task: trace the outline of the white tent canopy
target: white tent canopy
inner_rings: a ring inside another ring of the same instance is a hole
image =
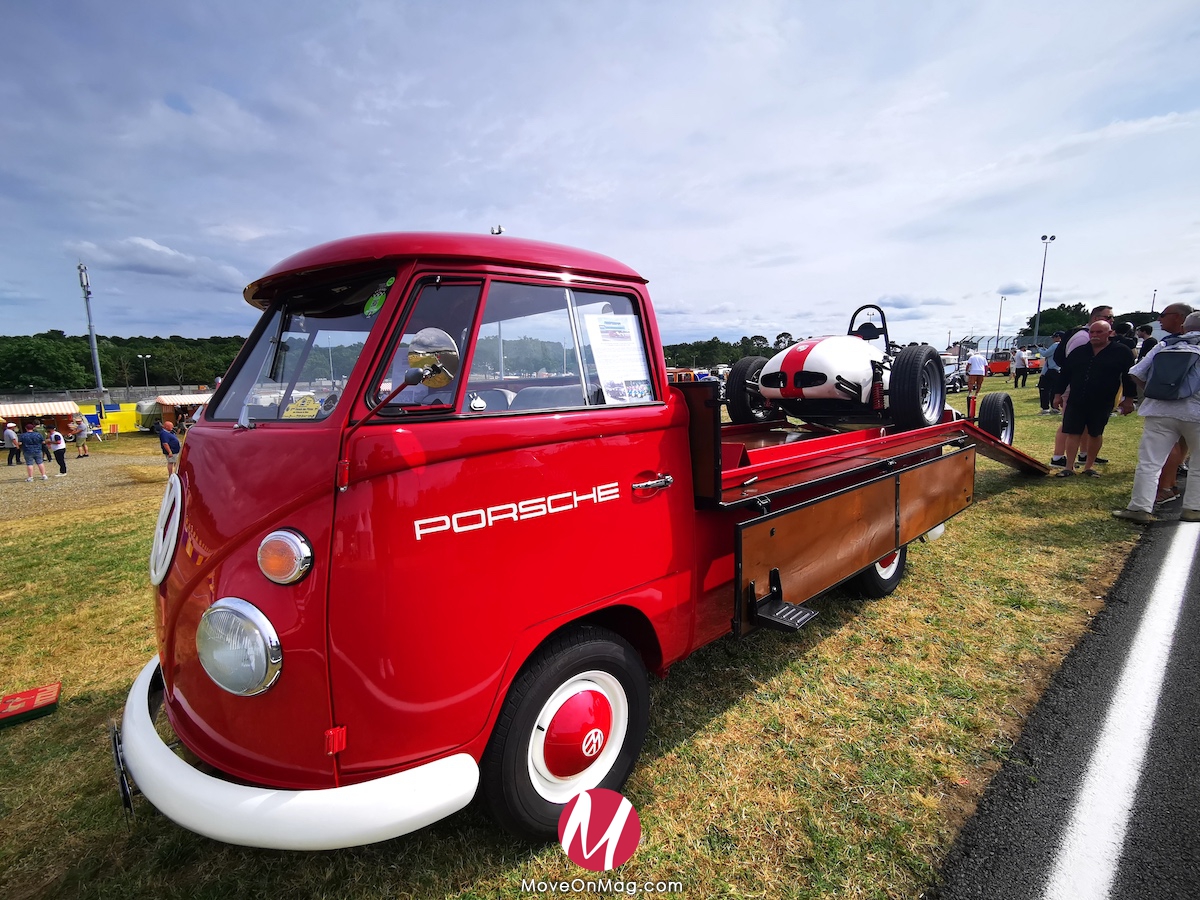
[[[11,421],[17,418],[39,416],[48,416],[79,415],[81,410],[75,401],[35,401],[26,403],[6,403],[0,404],[0,418]]]
[[[207,403],[211,400],[212,393],[194,394],[160,395],[153,400],[161,406],[168,407],[197,405],[201,405]]]

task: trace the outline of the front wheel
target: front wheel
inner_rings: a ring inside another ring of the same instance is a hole
[[[902,546],[863,571],[856,578],[856,586],[865,596],[877,599],[890,595],[900,583],[906,568],[907,546]]]
[[[768,361],[765,357],[755,356],[740,359],[732,367],[727,378],[727,407],[731,421],[735,424],[749,424],[769,420],[775,412],[760,392],[759,381],[762,370]]]
[[[946,389],[944,367],[938,352],[930,345],[912,345],[901,350],[892,365],[888,388],[890,414],[898,429],[906,431],[929,426],[941,421],[945,405]]]
[[[645,668],[635,650],[615,633],[587,625],[557,637],[532,656],[511,687],[481,762],[482,799],[496,823],[519,836],[535,839],[556,838],[559,816],[565,804],[582,791],[599,787],[618,791],[627,779],[641,751],[649,721],[649,689]]]

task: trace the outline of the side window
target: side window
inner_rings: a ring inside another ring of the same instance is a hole
[[[493,282],[489,288],[462,405],[462,413],[524,412],[654,400],[640,324],[632,301],[624,295],[575,290],[564,287]]]
[[[407,371],[415,367],[436,369],[422,383],[405,386],[389,403],[394,406],[440,408],[452,406],[461,384],[460,365],[466,354],[466,346],[477,309],[482,286],[479,282],[445,282],[440,279],[423,283],[418,289],[416,299],[405,323],[403,332],[373,393],[373,403],[381,402],[404,382]]]

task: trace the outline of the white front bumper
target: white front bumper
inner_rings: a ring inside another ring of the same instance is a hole
[[[146,665],[132,686],[123,715],[121,735],[125,767],[144,796],[161,812],[185,828],[223,842],[261,848],[300,850],[323,850],[369,844],[409,833],[443,818],[468,805],[478,784],[478,765],[468,754],[458,754],[395,774],[344,787],[310,790],[279,790],[234,784],[198,771],[175,754],[159,737],[150,714],[149,696],[159,663],[157,656]]]

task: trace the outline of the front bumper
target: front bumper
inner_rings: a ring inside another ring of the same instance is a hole
[[[468,754],[458,754],[395,774],[343,787],[313,790],[281,790],[234,784],[198,771],[174,753],[162,740],[153,723],[162,695],[162,679],[157,656],[146,665],[133,684],[124,709],[119,745],[122,763],[142,794],[160,811],[184,828],[223,842],[261,848],[297,850],[325,850],[369,844],[409,833],[443,818],[468,805],[478,784],[478,765]]]

